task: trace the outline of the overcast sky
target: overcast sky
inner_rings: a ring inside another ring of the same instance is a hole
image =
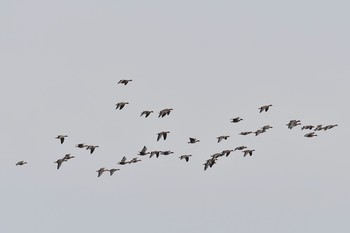
[[[349,125],[350,51],[349,13],[350,1],[285,1],[270,0],[228,1],[166,1],[64,0],[58,1],[36,0],[29,1],[3,0],[0,4],[0,65],[1,143],[0,182],[1,186],[0,215],[0,232],[13,233],[51,233],[74,232],[95,233],[99,231],[121,232],[186,233],[238,232],[242,233],[349,232],[350,187],[349,154],[347,149]],[[305,138],[299,127],[289,130],[286,125],[292,119],[301,120],[302,124],[339,124],[335,129],[317,133],[319,137]],[[123,166],[116,164],[123,156],[134,158],[145,144],[151,150],[173,150],[175,154],[156,158],[141,157],[142,162]],[[244,157],[242,152],[234,152],[228,157],[220,158],[212,168],[204,171],[203,164],[212,154],[243,145],[255,150],[253,156]],[[239,136],[240,131],[253,131],[268,123],[274,127],[261,135]],[[79,143],[100,145],[92,155],[74,146]],[[57,170],[54,161],[71,152],[75,157]],[[99,179],[95,171],[101,167],[122,169],[111,176],[105,172]],[[166,141],[156,141],[157,133],[164,130],[170,132]],[[169,116],[158,118],[158,112],[164,108],[174,108]],[[127,100],[130,104],[120,111],[115,109],[115,103]],[[266,104],[274,104],[268,112],[260,114],[258,108]],[[144,109],[156,112],[146,119],[139,116]],[[188,137],[196,137],[202,141],[197,144],[187,144]],[[68,134],[63,145],[54,137],[60,134]],[[193,154],[188,163],[178,158],[182,154]],[[217,143],[216,136],[231,135],[228,140]],[[121,79],[133,79],[127,86],[116,84]],[[245,119],[237,124],[230,123],[230,119],[238,116]],[[14,166],[20,159],[29,162],[24,166]]]

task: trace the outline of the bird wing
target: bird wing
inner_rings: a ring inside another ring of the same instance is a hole
[[[167,133],[163,133],[163,137],[165,141],[167,137]]]
[[[60,141],[62,145],[64,141],[64,137],[61,137],[60,140]]]
[[[162,134],[160,133],[158,133],[157,141],[159,141],[160,137],[161,139]]]

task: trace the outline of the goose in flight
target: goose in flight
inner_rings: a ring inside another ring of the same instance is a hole
[[[139,154],[138,155],[144,156],[148,154],[150,154],[150,152],[145,152],[147,151],[147,147],[145,145],[140,152],[139,150]]]
[[[257,135],[264,133],[263,129],[260,129],[254,132],[256,137],[257,136],[259,136]]]
[[[124,156],[121,160],[122,161],[118,162],[118,164],[123,165],[127,164],[129,162],[125,161],[128,159]]]
[[[122,84],[126,85],[133,80],[129,79],[131,80],[128,80],[123,79],[119,81],[118,84]]]
[[[113,173],[121,169],[111,168],[113,169],[109,169],[110,175],[111,177],[113,174]]]
[[[129,102],[121,102],[114,104],[116,105],[116,109],[120,109],[119,110],[123,109],[126,104],[129,104]]]
[[[174,109],[170,108],[168,108],[161,110],[159,113],[158,119],[160,117],[164,118],[163,117],[170,114],[170,112]]]
[[[316,127],[312,125],[305,125],[303,126],[302,126],[301,130],[305,130],[303,129],[309,130],[311,130]]]
[[[217,137],[218,141],[218,143],[222,141],[222,140],[226,140],[231,136],[225,135]]]
[[[324,131],[331,129],[339,125],[336,124],[334,125],[328,125],[323,127]]]
[[[285,125],[287,125],[289,129],[291,129],[299,125],[301,125],[301,124],[300,120],[289,120],[291,121],[287,124]]]
[[[16,163],[16,166],[19,166],[17,165],[21,166],[26,164],[28,163],[24,161],[20,161]]]
[[[68,161],[63,158],[61,159],[59,159],[53,163],[57,163],[57,169],[59,169],[64,161]]]
[[[61,143],[62,145],[65,139],[65,137],[69,137],[66,135],[59,135],[55,137],[55,139],[59,139]]]
[[[244,154],[243,157],[244,157],[249,154],[251,157],[252,155],[255,150],[245,150],[241,152],[245,153]]]
[[[98,177],[100,177],[105,171],[109,171],[109,170],[103,167],[96,171],[98,173]]]
[[[249,131],[245,132],[241,132],[240,135],[247,135],[253,133],[252,131]]]
[[[261,128],[263,132],[266,132],[266,130],[273,128],[271,125],[266,125]]]
[[[98,148],[100,146],[96,145],[87,145],[86,148],[86,150],[90,150],[90,154],[92,154],[94,152],[95,148]]]
[[[146,115],[145,116],[146,119],[152,112],[153,114],[153,111],[148,111],[146,110],[142,112],[140,116]]]
[[[195,138],[191,138],[190,136],[189,141],[188,143],[192,144],[196,143],[201,141]]]
[[[67,154],[63,157],[64,158],[62,159],[66,161],[70,159],[75,158],[74,156],[71,156],[71,154]]]
[[[221,152],[222,156],[224,156],[228,157],[233,150],[224,150]]]
[[[236,147],[234,150],[234,151],[238,150],[242,150],[248,148],[245,146],[238,146],[240,147]]]
[[[272,104],[268,104],[270,105],[265,105],[260,107],[259,110],[260,108],[260,113],[264,111],[267,112],[268,111],[271,106],[272,108]]]
[[[309,138],[317,136],[315,133],[316,132],[310,132],[312,133],[308,133],[304,135],[304,137],[308,137]]]
[[[180,160],[185,159],[187,163],[189,160],[189,158],[193,155],[182,155],[178,158],[180,158]]]
[[[77,144],[76,147],[81,148],[87,147],[88,146],[83,143],[79,143],[81,144]]]
[[[157,134],[158,136],[157,135],[157,140],[158,142],[161,138],[162,136],[165,141],[167,137],[167,134],[171,132],[168,131],[163,131]]]
[[[320,124],[316,126],[314,130],[315,131],[320,131],[324,129],[322,124]]]
[[[204,165],[204,172],[209,166],[211,168],[216,162],[217,158],[212,158],[208,159],[203,165]]]
[[[164,155],[169,155],[174,153],[174,152],[167,150],[169,151],[161,151],[161,154]]]
[[[131,164],[132,163],[136,163],[141,161],[143,160],[141,160],[136,157],[132,159],[127,163]]]
[[[211,156],[212,159],[217,159],[222,156],[224,155],[221,153],[216,153],[212,155]]]
[[[233,123],[237,123],[243,120],[242,118],[238,117],[231,119],[232,124]]]
[[[150,153],[150,157],[148,158],[152,158],[155,154],[156,158],[158,158],[161,152],[162,151],[151,151]]]

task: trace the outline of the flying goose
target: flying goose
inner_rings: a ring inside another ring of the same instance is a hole
[[[290,130],[291,128],[292,130],[292,128],[297,126],[300,125],[301,125],[301,124],[300,120],[289,120],[291,121],[287,124],[286,124]]]
[[[243,120],[242,118],[238,117],[231,119],[232,124],[233,123],[237,123]]]
[[[271,106],[272,108],[272,104],[268,104],[270,105],[265,105],[260,107],[259,110],[260,108],[260,113],[264,111],[267,112],[268,111]]]
[[[71,156],[71,154],[67,154],[62,158],[66,161],[70,159],[75,158],[74,156]]]
[[[195,138],[191,138],[190,136],[189,141],[188,143],[193,144],[197,142],[199,142],[201,141]]]
[[[132,159],[127,163],[131,164],[132,163],[136,163],[141,161],[143,160],[141,160],[136,157]]]
[[[59,139],[61,143],[62,145],[65,139],[65,137],[69,137],[66,135],[59,135],[55,137],[55,139]]]
[[[76,147],[81,148],[87,147],[88,146],[83,143],[79,143],[81,144],[77,144]]]
[[[271,125],[266,125],[261,128],[263,132],[266,132],[266,130],[273,128]]]
[[[96,171],[97,173],[98,171],[98,177],[100,177],[105,171],[109,171],[109,170],[103,167]]]
[[[162,136],[165,141],[167,137],[167,134],[171,132],[168,131],[163,131],[157,134],[158,136],[157,135],[157,140],[158,142],[161,138]]]
[[[113,173],[121,169],[111,168],[113,169],[109,169],[110,175],[111,177],[113,174]]]
[[[212,158],[208,159],[203,165],[204,165],[204,172],[209,166],[211,168],[216,162],[217,158]]]
[[[309,138],[317,136],[315,133],[316,132],[310,132],[312,133],[308,133],[304,135],[304,137],[308,137]]]
[[[245,150],[241,152],[245,153],[244,154],[243,157],[244,157],[249,154],[251,157],[252,155],[255,150]]]
[[[221,153],[216,153],[210,156],[212,157],[210,158],[217,159],[222,156],[224,155]]]
[[[167,150],[169,151],[161,151],[161,154],[164,155],[169,155],[174,153],[174,152]]]
[[[306,125],[302,126],[301,130],[308,129],[306,130],[311,130],[316,126],[310,125]]]
[[[159,113],[158,119],[160,117],[164,118],[163,117],[170,114],[170,112],[174,109],[170,108],[168,108],[161,110]]]
[[[328,125],[323,127],[324,131],[331,129],[339,125],[336,124],[334,125]]]
[[[153,114],[153,111],[148,111],[146,110],[142,112],[140,116],[146,115],[145,116],[146,119],[152,112]]]
[[[100,146],[96,145],[87,145],[86,148],[86,150],[90,150],[90,154],[92,154],[94,152],[95,148],[98,148]]]
[[[319,131],[323,130],[323,126],[324,125],[320,124],[316,126],[314,130],[315,131]]]
[[[147,151],[147,147],[145,145],[140,152],[139,150],[139,154],[138,155],[144,156],[148,154],[150,154],[150,152],[145,152]]]
[[[125,80],[123,79],[119,81],[118,84],[122,84],[126,85],[133,80],[129,79],[131,80]]]
[[[238,146],[240,147],[236,147],[234,150],[234,151],[238,150],[242,150],[248,148],[245,146]]]
[[[253,133],[252,131],[249,131],[245,132],[241,132],[240,135],[247,135]]]
[[[161,152],[162,151],[151,151],[150,153],[150,157],[148,158],[152,158],[154,154],[156,157],[157,158],[158,158]]]
[[[226,155],[227,158],[233,150],[224,150],[221,152],[222,156]]]
[[[120,109],[119,110],[123,109],[126,104],[129,104],[129,102],[121,102],[114,104],[116,105],[116,109]]]
[[[224,139],[225,140],[226,140],[231,136],[224,135],[222,136],[217,137],[218,141],[218,143]]]
[[[57,163],[57,169],[59,169],[64,161],[68,161],[63,158],[61,159],[59,159],[53,163]]]
[[[180,160],[185,159],[187,163],[189,160],[189,158],[193,155],[182,155],[178,158],[180,158]]]
[[[259,136],[257,135],[264,133],[264,130],[260,129],[254,132],[255,134],[255,136]]]
[[[16,166],[19,166],[17,165],[21,166],[25,164],[26,164],[28,163],[24,161],[20,161],[16,163]]]
[[[118,162],[118,164],[123,165],[127,164],[128,162],[125,160],[128,159],[124,156],[121,160],[122,161]]]

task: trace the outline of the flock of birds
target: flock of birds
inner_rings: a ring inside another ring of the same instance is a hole
[[[244,157],[253,155],[254,149],[249,149],[245,146],[238,146],[238,147],[221,151],[210,156],[211,157],[204,162],[204,170],[206,170],[214,165],[220,157],[228,157],[233,151],[241,151]],[[286,124],[289,130],[301,125],[301,130],[314,130],[305,134],[304,137],[309,138],[317,136],[316,132],[329,130],[339,125],[324,125],[320,124],[315,126],[313,125],[302,125],[300,120],[291,120]],[[155,151],[149,151],[145,145],[138,154],[140,156],[146,156],[159,158],[160,155],[168,155],[175,153],[169,150],[163,151],[153,150]],[[244,136],[251,134],[257,136],[274,127],[270,125],[265,125],[255,131],[246,131],[238,133]],[[75,158],[72,154],[66,154],[61,158],[53,162],[57,164],[57,169],[60,169],[63,163]],[[139,162],[142,160],[137,157],[135,157],[129,160],[125,156],[117,163],[120,165],[125,165]],[[80,143],[75,146],[78,148],[89,150],[91,155],[99,145],[88,145],[84,143]],[[103,167],[96,171],[99,178],[104,172],[109,172],[111,177],[115,172],[121,170],[118,168],[112,168],[108,169]],[[169,115],[173,109],[171,108],[166,108],[159,111],[158,118],[163,118]],[[160,139],[166,140],[170,131],[162,131],[157,134],[157,141],[162,140]],[[267,112],[274,105],[270,104],[259,107],[259,113]],[[148,118],[155,111],[149,110],[141,111],[140,117]],[[116,110],[122,110],[129,102],[120,102],[115,104],[116,106]],[[59,135],[54,138],[59,140],[62,145],[68,136],[69,135]],[[221,135],[216,138],[218,143],[228,139],[230,135]],[[188,163],[192,155],[190,154],[180,155],[179,159],[187,161]],[[201,142],[198,138],[189,137],[189,145]],[[237,117],[230,119],[230,122],[236,124],[243,120],[241,117]],[[121,79],[118,84],[126,85],[133,80],[130,80]],[[28,163],[25,161],[18,161],[15,166],[22,166]]]

